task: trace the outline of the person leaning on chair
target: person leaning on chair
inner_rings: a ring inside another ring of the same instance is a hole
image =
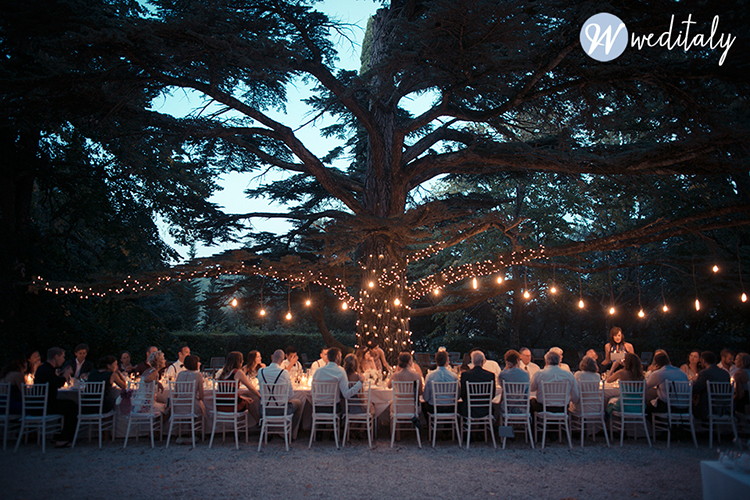
[[[483,366],[485,363],[485,356],[480,350],[473,351],[471,360],[473,367],[467,371],[463,372],[460,377],[461,387],[461,397],[462,401],[459,404],[459,412],[464,417],[468,416],[468,409],[467,405],[468,401],[467,382],[493,382],[492,387],[492,396],[494,399],[495,390],[496,376],[493,372],[485,370]],[[477,417],[481,417],[486,415],[477,414],[472,416]]]

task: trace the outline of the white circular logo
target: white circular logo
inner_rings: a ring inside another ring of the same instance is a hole
[[[605,62],[613,60],[621,55],[624,51],[628,44],[628,31],[623,21],[613,14],[607,13],[599,13],[586,20],[581,29],[579,38],[583,49],[588,56],[598,61]]]

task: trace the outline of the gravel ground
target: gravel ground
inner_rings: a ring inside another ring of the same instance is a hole
[[[325,437],[308,450],[306,437],[301,436],[286,453],[281,439],[273,438],[262,452],[257,453],[257,436],[251,436],[250,442],[235,450],[231,440],[208,449],[206,440],[195,449],[185,445],[158,446],[152,450],[143,439],[123,450],[120,440],[99,450],[94,443],[83,442],[74,449],[50,449],[43,455],[39,447],[28,445],[16,452],[0,452],[0,497],[5,499],[69,498],[76,500],[121,497],[133,500],[144,498],[358,498],[427,498],[496,497],[510,499],[539,499],[671,498],[692,499],[701,497],[700,461],[715,459],[716,452],[707,448],[703,441],[697,450],[689,441],[673,443],[669,450],[662,440],[652,449],[641,440],[609,448],[600,442],[570,449],[556,441],[543,450],[529,448],[520,440],[509,442],[506,450],[495,449],[480,441],[467,451],[447,441],[439,442],[437,448],[417,448],[415,440],[406,439],[392,449],[382,435],[373,451],[359,441],[338,451]]]

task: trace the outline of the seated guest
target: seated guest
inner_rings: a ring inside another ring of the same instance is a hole
[[[83,343],[76,346],[74,350],[74,359],[67,361],[64,367],[68,366],[72,367],[71,378],[80,379],[83,375],[84,379],[90,371],[94,369],[94,364],[90,361],[86,359],[89,351],[88,345]]]
[[[732,378],[736,369],[734,362],[735,356],[733,351],[727,348],[723,348],[720,353],[720,362],[718,363],[718,367],[728,372]]]
[[[436,370],[428,372],[425,382],[425,385],[423,393],[423,397],[425,402],[424,407],[425,412],[431,413],[433,410],[433,392],[432,382],[454,382],[458,380],[458,378],[456,374],[448,368],[449,357],[447,351],[438,351],[435,355]]]
[[[314,375],[315,371],[328,363],[327,355],[328,347],[323,347],[320,352],[320,358],[312,363],[310,369],[310,375]]]
[[[371,354],[377,370],[384,372],[390,372],[391,368],[386,358],[384,351],[379,346],[375,345],[370,347],[369,351]]]
[[[483,367],[485,363],[485,357],[481,350],[473,350],[471,356],[472,368],[462,373],[460,378],[461,390],[461,401],[459,405],[459,411],[464,417],[468,416],[468,397],[467,382],[493,382],[491,394],[493,398],[495,393],[496,376],[493,372],[485,370]],[[478,417],[487,416],[481,414],[473,414],[473,417]]]
[[[149,346],[146,351],[144,361],[140,363],[134,368],[133,372],[137,376],[139,376],[149,368],[148,360],[153,353],[160,350],[155,346]]]
[[[530,376],[528,372],[520,367],[521,359],[521,354],[514,350],[509,350],[504,354],[505,364],[505,369],[500,373],[499,378],[501,382],[523,382],[530,383]]]
[[[616,361],[612,364],[612,368],[609,375],[606,380],[609,384],[610,383],[620,380],[625,381],[640,381],[644,380],[644,375],[642,363],[640,359],[637,355],[628,352],[625,354],[623,366],[620,368],[620,362]]]
[[[70,400],[58,399],[58,389],[63,386],[72,373],[73,368],[70,364],[65,368],[61,368],[65,361],[65,351],[57,347],[53,347],[47,350],[47,360],[37,368],[34,381],[34,385],[48,384],[47,403],[48,414],[58,414],[63,416],[63,428],[55,443],[55,447],[68,447],[74,435],[77,424],[77,404]]]
[[[365,373],[369,371],[379,371],[375,362],[375,358],[373,354],[372,350],[365,348],[360,348],[356,354],[358,365],[360,373]]]
[[[521,358],[520,362],[518,366],[522,369],[528,373],[530,378],[537,372],[541,369],[537,364],[532,361],[532,354],[530,348],[522,347],[519,351]]]
[[[534,375],[531,379],[530,391],[536,393],[536,398],[531,398],[531,407],[532,411],[543,411],[544,396],[543,389],[543,383],[548,382],[565,381],[569,382],[569,389],[570,401],[573,403],[578,403],[580,396],[578,384],[575,378],[571,372],[560,367],[561,361],[561,357],[558,351],[551,348],[545,355],[545,367]],[[550,411],[564,411],[562,407],[558,408],[550,407]]]
[[[391,378],[388,382],[388,388],[392,387],[391,381],[418,381],[418,391],[421,396],[423,390],[423,382],[421,374],[416,372],[412,367],[412,357],[410,353],[406,352],[399,353],[397,367]]]
[[[262,361],[262,356],[260,352],[256,350],[253,350],[248,353],[247,360],[244,366],[244,370],[247,376],[251,379],[257,378],[258,370],[266,366]]]
[[[129,351],[122,351],[118,359],[118,369],[122,372],[128,375],[135,370],[135,366],[131,362],[131,357]]]
[[[116,401],[122,390],[127,390],[127,382],[118,368],[118,361],[114,356],[109,355],[101,358],[97,361],[97,369],[90,372],[88,377],[87,382],[105,382],[104,387],[104,391],[103,412],[106,413],[114,409]],[[117,386],[119,390],[115,388]]]
[[[487,371],[492,372],[495,376],[495,382],[498,383],[498,378],[501,372],[501,369],[499,365],[496,361],[487,359],[485,355],[485,360],[482,368]],[[473,360],[473,355],[476,352],[480,352],[484,355],[483,351],[478,349],[474,349],[469,353],[472,360]],[[469,370],[473,369],[474,367],[473,361],[468,366]]]
[[[0,382],[5,382],[10,383],[10,391],[8,403],[9,405],[9,415],[20,415],[22,412],[22,396],[21,392],[25,384],[25,375],[27,368],[27,362],[25,357],[20,357],[11,360],[0,373]]]
[[[563,362],[563,358],[564,352],[561,348],[557,347],[551,347],[548,352],[554,352],[558,354],[560,359],[559,368],[560,368],[566,371],[571,372],[569,365]],[[545,363],[546,361],[546,355],[545,357]]]
[[[145,383],[155,383],[155,387],[154,398],[156,403],[155,408],[162,413],[166,413],[166,404],[168,399],[168,395],[159,381],[161,371],[166,367],[166,360],[162,351],[157,350],[152,352],[146,362],[146,369],[141,373],[139,389],[145,387]]]
[[[193,355],[187,355],[184,360],[184,364],[185,370],[177,374],[176,382],[186,382],[195,381],[195,388],[196,410],[205,418],[207,414],[204,402],[204,380],[202,375],[199,370],[200,364],[200,357]]]
[[[654,352],[654,356],[652,360],[650,365],[647,367],[645,375],[646,379],[653,372],[661,368],[656,361],[656,355],[661,353],[662,354],[667,354],[665,350],[663,349],[658,349]]]
[[[579,391],[581,383],[589,383],[594,382],[598,385],[601,380],[598,371],[598,366],[594,358],[588,356],[584,356],[579,363],[579,371],[574,373],[574,377],[579,385]],[[570,407],[570,411],[574,413],[578,413],[583,409],[579,407],[578,403],[571,403]]]
[[[459,373],[462,373],[470,370],[469,366],[471,363],[471,357],[469,353],[465,353],[462,359],[462,362],[459,368]]]
[[[358,393],[362,386],[361,381],[357,380],[357,383],[349,387],[349,380],[346,370],[339,365],[342,356],[341,351],[337,348],[333,347],[328,349],[327,355],[328,363],[316,371],[313,376],[312,382],[334,382],[338,383],[340,393],[339,395],[347,399]],[[356,362],[354,355],[351,355],[350,361]]]
[[[625,338],[621,328],[616,326],[611,328],[609,333],[610,339],[604,346],[605,358],[602,362],[602,366],[611,369],[611,365],[618,360],[622,365],[626,353],[634,353],[634,349],[631,343],[625,342]]]
[[[358,360],[356,355],[351,353],[346,355],[343,362],[343,367],[346,373],[348,382],[350,383],[355,382],[363,382],[360,372]]]
[[[679,368],[687,375],[689,381],[694,383],[697,379],[698,375],[702,368],[700,362],[700,351],[696,350],[692,350],[688,356],[687,362]]]
[[[256,421],[260,421],[260,395],[250,379],[242,368],[244,360],[243,354],[238,351],[232,351],[227,354],[224,367],[221,369],[221,373],[217,376],[216,380],[237,380],[239,384],[244,386],[243,393],[239,397],[237,411],[249,410],[250,414]]]
[[[293,428],[297,428],[297,423],[300,417],[302,406],[302,401],[294,398],[294,391],[289,372],[281,367],[285,357],[284,350],[278,349],[271,356],[271,364],[266,367],[260,369],[258,373],[258,380],[260,384],[262,393],[264,385],[271,384],[281,384],[287,387],[289,402],[289,410],[293,412]]]
[[[292,346],[288,346],[285,350],[285,354],[286,358],[284,360],[281,364],[282,368],[289,371],[290,375],[294,378],[299,377],[303,372],[303,368],[300,362],[296,347]]]
[[[28,352],[26,358],[27,362],[26,367],[26,371],[24,374],[25,380],[30,374],[32,382],[36,371],[38,367],[42,364],[40,352],[37,349],[32,351]]]
[[[736,411],[743,413],[747,413],[747,406],[750,405],[750,394],[748,391],[748,387],[750,364],[750,354],[742,352],[736,355],[734,365],[736,369],[734,373],[734,383],[735,387],[734,398]]]
[[[186,345],[181,347],[178,351],[178,360],[168,366],[165,374],[168,380],[175,380],[179,373],[185,370],[184,364],[184,360],[187,356],[191,354],[190,348]]]
[[[697,399],[697,403],[694,408],[696,417],[704,420],[708,420],[709,412],[707,388],[708,382],[730,382],[730,376],[728,371],[717,365],[716,355],[710,351],[705,351],[701,353],[701,361],[705,368],[700,372],[698,377],[693,385],[693,397]]]
[[[655,408],[651,403],[646,405],[648,411],[654,411],[658,413],[662,413],[667,411],[666,397],[666,384],[671,381],[687,381],[687,375],[678,368],[672,365],[669,357],[666,351],[660,349],[655,352],[652,364],[653,369],[650,374],[646,377],[646,399],[649,403],[655,394],[658,399]]]

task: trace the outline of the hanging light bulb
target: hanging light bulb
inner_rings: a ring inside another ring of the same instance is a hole
[[[293,316],[292,315],[291,311],[288,311],[285,317],[286,320],[291,320]]]
[[[720,269],[718,265],[714,264],[712,268],[712,270],[714,273],[718,273]]]
[[[524,299],[528,299],[527,300],[531,298],[531,295],[529,291],[527,290],[526,289],[523,293],[523,295]]]
[[[472,280],[472,288],[476,290],[477,288],[478,290],[478,281],[476,277],[475,276]]]
[[[608,311],[610,315],[614,315],[616,312],[616,310],[614,306],[611,306]]]
[[[748,299],[747,293],[743,292],[740,297],[741,302],[746,303]]]
[[[500,275],[496,278],[496,282],[499,284],[502,284],[504,281],[504,277],[501,275]]]
[[[342,301],[341,304],[341,309],[343,310],[347,310],[348,308],[349,307],[347,302],[346,301]]]
[[[585,307],[585,303],[583,299],[579,299],[578,306],[580,309],[584,309]]]
[[[439,296],[440,294],[441,293],[439,288],[435,288],[434,290],[433,288],[433,293],[435,296]]]
[[[696,311],[700,311],[701,307],[701,304],[698,298],[696,298],[694,303],[695,309]]]
[[[666,313],[669,311],[669,308],[667,304],[665,303],[664,305],[663,303],[662,310],[665,314]]]
[[[236,297],[231,300],[230,305],[235,308],[238,306],[238,299]]]
[[[555,285],[552,285],[549,290],[550,293],[554,295],[555,294],[559,291]]]
[[[312,303],[311,299],[307,298],[305,302],[305,306],[309,307],[310,305],[311,307]]]
[[[375,282],[371,280],[371,281],[368,282],[368,287],[370,288],[374,288],[375,284]]]
[[[638,312],[637,314],[639,318],[643,318],[645,317],[645,313],[643,309],[641,308]]]
[[[401,303],[400,299],[399,298],[395,298],[393,302],[395,306],[399,306]]]
[[[262,316],[266,316],[267,313],[265,309],[263,308],[261,308],[259,312],[259,315]]]

